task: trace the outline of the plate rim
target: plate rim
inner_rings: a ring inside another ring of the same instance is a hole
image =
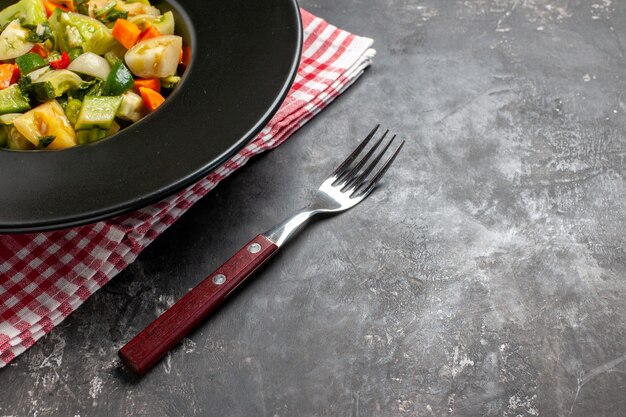
[[[140,197],[105,209],[93,211],[79,215],[73,215],[53,220],[37,220],[30,222],[24,222],[18,225],[13,224],[9,225],[0,223],[0,235],[53,231],[76,227],[111,219],[146,207],[176,193],[193,184],[221,165],[252,141],[274,116],[286,98],[295,79],[301,59],[303,36],[302,18],[297,0],[287,0],[294,12],[297,36],[295,49],[292,58],[288,76],[271,105],[257,123],[236,142],[203,168],[194,172],[169,185],[145,194]]]

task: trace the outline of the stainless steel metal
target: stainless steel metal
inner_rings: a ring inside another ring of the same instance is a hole
[[[262,248],[261,245],[257,243],[252,243],[254,244],[249,245],[247,249],[249,252],[255,254],[261,251]]]
[[[377,132],[380,126],[378,124],[359,145],[322,184],[315,194],[310,204],[294,215],[288,218],[263,234],[267,238],[280,247],[306,225],[310,219],[321,214],[332,214],[342,212],[353,207],[365,199],[372,191],[380,181],[397,156],[404,144],[404,140],[400,144],[386,161],[382,165],[380,162],[396,138],[395,134],[377,154],[378,149],[388,134],[388,129],[363,157],[357,159]],[[372,172],[381,165],[373,175]]]
[[[212,279],[213,283],[217,285],[221,285],[225,283],[226,281],[226,276],[222,274],[216,274]]]

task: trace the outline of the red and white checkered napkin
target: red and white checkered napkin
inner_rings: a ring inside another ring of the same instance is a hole
[[[370,64],[375,52],[372,48],[373,40],[359,37],[337,28],[301,9],[304,29],[304,41],[302,59],[295,81],[285,101],[275,116],[257,137],[236,155],[206,177],[183,191],[149,207],[115,219],[66,230],[45,233],[0,236],[0,367],[4,366],[50,331],[94,293],[133,261],[141,251],[197,201],[233,172],[243,166],[251,157],[279,145],[352,84]]]

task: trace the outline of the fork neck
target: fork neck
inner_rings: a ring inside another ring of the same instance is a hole
[[[316,209],[304,208],[298,213],[286,219],[264,233],[262,234],[279,247],[280,247],[289,240],[305,226],[312,217],[322,212],[321,210]]]

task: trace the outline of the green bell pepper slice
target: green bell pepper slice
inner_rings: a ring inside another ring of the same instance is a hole
[[[15,60],[22,74],[27,74],[33,71],[44,67],[48,65],[48,62],[39,55],[35,53],[28,53],[19,57]]]
[[[134,78],[129,70],[121,60],[117,60],[113,66],[106,80],[103,94],[107,96],[117,96],[121,95],[132,88],[134,85]]]

